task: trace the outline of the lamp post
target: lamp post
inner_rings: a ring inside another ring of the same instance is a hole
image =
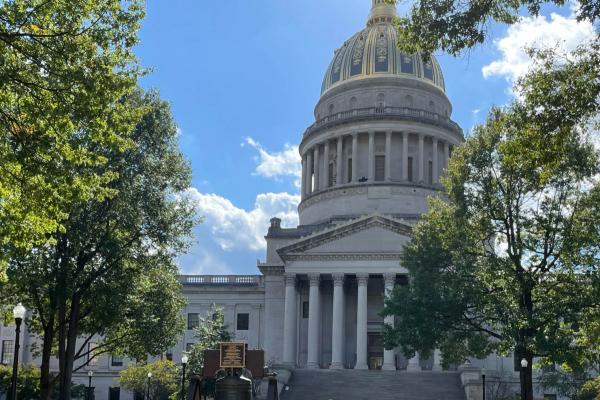
[[[482,382],[482,390],[483,400],[486,400],[486,370],[485,368],[481,370]]]
[[[152,373],[150,372],[148,372],[147,377],[147,399],[150,400],[150,381],[152,377]]]
[[[521,399],[523,400],[527,400],[527,388],[528,384],[526,381],[526,370],[528,366],[528,361],[524,358],[523,358],[520,363],[521,367],[520,375],[521,379]]]
[[[185,400],[185,387],[186,367],[188,362],[188,358],[187,354],[184,353],[181,360],[182,366],[182,371],[181,392],[181,400]]]
[[[87,375],[88,375],[88,382],[87,397],[86,395],[87,400],[92,400],[92,394],[91,396],[92,390],[92,382],[93,372],[94,371],[90,370]]]
[[[13,308],[13,314],[15,321],[16,328],[15,329],[15,342],[13,360],[13,367],[11,389],[11,400],[17,400],[17,388],[18,366],[18,362],[20,343],[20,329],[21,325],[26,313],[26,309],[20,302]]]

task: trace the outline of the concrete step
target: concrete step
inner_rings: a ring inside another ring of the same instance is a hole
[[[293,372],[289,384],[289,389],[282,392],[281,400],[465,400],[465,394],[461,384],[459,374],[455,372],[430,372],[372,371],[342,370],[306,370],[298,369]]]

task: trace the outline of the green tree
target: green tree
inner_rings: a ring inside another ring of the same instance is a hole
[[[195,342],[188,354],[189,359],[188,370],[191,374],[199,374],[204,361],[204,350],[218,350],[220,342],[227,342],[231,341],[232,337],[224,320],[224,314],[222,309],[214,304],[208,313],[204,317],[200,317],[198,326],[193,330],[194,334]]]
[[[128,367],[120,372],[119,377],[119,382],[122,388],[133,392],[142,393],[149,393],[149,400],[159,400],[168,398],[170,395],[179,393],[180,372],[178,368],[172,361],[166,360],[158,360],[158,361],[147,363],[137,363],[128,365]],[[148,377],[149,372],[152,374],[150,380]]]
[[[101,201],[113,193],[106,185],[116,177],[114,171],[100,167],[106,163],[105,155],[97,151],[101,148],[122,149],[131,144],[127,136],[139,118],[140,112],[122,99],[134,89],[141,73],[132,50],[143,14],[142,2],[138,0],[7,0],[0,2],[0,283],[2,278],[2,267],[7,264],[9,245],[29,249],[34,245],[56,242],[56,231],[64,231],[71,204],[94,199]]]
[[[39,385],[40,379],[40,372],[38,368],[28,365],[23,365],[19,367],[18,373],[17,390],[20,399],[25,400],[32,400],[39,399],[40,389]],[[8,397],[12,382],[12,366],[4,365],[0,365],[0,393],[5,393]]]
[[[442,50],[456,56],[466,49],[472,48],[482,43],[487,39],[492,23],[514,24],[519,21],[520,13],[524,10],[533,16],[538,16],[544,4],[560,6],[565,4],[565,0],[500,0],[478,1],[438,0],[416,0],[413,5],[407,17],[400,17],[397,22],[399,34],[399,45],[404,51],[411,52],[421,51],[428,55],[437,50]],[[583,0],[578,2],[579,6],[576,12],[576,18],[580,21],[589,21],[595,24],[600,18],[600,4],[594,0]],[[399,0],[386,0],[391,4],[397,4]]]
[[[583,49],[572,58],[558,57],[552,52],[537,53],[538,65],[517,87],[522,100],[502,109],[492,110],[485,124],[476,128],[471,136],[454,153],[444,180],[444,199],[431,199],[429,210],[415,227],[411,241],[404,249],[403,264],[410,273],[410,285],[397,289],[386,303],[384,313],[397,316],[399,325],[385,328],[386,346],[400,345],[408,356],[418,350],[428,353],[437,348],[442,350],[444,364],[461,363],[469,356],[483,357],[493,351],[504,354],[513,351],[518,359],[525,358],[529,365],[521,371],[521,384],[527,400],[532,399],[532,369],[534,357],[543,357],[545,361],[586,368],[587,355],[600,350],[599,343],[585,343],[587,332],[595,327],[590,318],[600,310],[600,194],[598,154],[590,142],[600,105],[596,100],[600,94],[600,53],[597,45],[592,49]]]
[[[186,249],[196,220],[193,209],[181,194],[189,187],[191,169],[179,150],[176,128],[168,104],[160,100],[157,93],[137,92],[127,100],[147,110],[130,137],[134,145],[123,151],[116,149],[100,153],[108,161],[98,168],[101,174],[105,168],[115,171],[118,176],[109,185],[115,194],[101,202],[93,200],[72,207],[62,229],[54,233],[55,245],[36,246],[32,251],[14,251],[8,269],[9,281],[1,291],[5,304],[13,304],[16,298],[34,312],[29,324],[41,337],[41,381],[42,399],[48,399],[53,383],[60,385],[60,399],[68,400],[68,389],[72,374],[88,360],[105,353],[115,353],[135,358],[159,354],[174,344],[183,327],[180,310],[184,306],[175,257]],[[50,377],[50,361],[53,354],[59,358],[59,374]]]

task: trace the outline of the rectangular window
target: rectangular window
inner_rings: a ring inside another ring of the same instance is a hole
[[[173,361],[173,353],[171,352],[167,352],[166,355],[166,359],[169,361]]]
[[[118,356],[112,355],[111,358],[111,366],[114,367],[122,367],[123,365],[123,360],[122,358]]]
[[[247,313],[238,313],[237,316],[237,330],[242,331],[247,331],[249,328],[249,314]]]
[[[428,163],[428,184],[431,185],[433,184],[433,163],[434,162],[430,161]]]
[[[412,157],[408,157],[408,181],[412,182],[414,181],[413,170],[413,159]]]
[[[330,163],[328,169],[328,176],[327,187],[331,187],[334,183],[335,184],[334,165],[333,163]]]
[[[304,301],[302,304],[302,318],[307,319],[309,316],[309,303],[308,301]]]
[[[88,344],[88,350],[87,361],[88,359],[87,365],[90,366],[96,366],[98,361],[98,359],[95,355],[95,350],[98,344],[91,342],[89,343]]]
[[[347,173],[348,171],[347,178],[347,183],[352,182],[352,158],[348,158],[347,165]]]
[[[557,395],[555,394],[544,394],[544,400],[557,400]]]
[[[118,387],[113,387],[109,388],[109,400],[120,400],[120,388]]]
[[[197,313],[188,313],[188,330],[191,330],[197,328],[199,325],[199,314]]]
[[[12,340],[6,340],[2,341],[2,350],[0,362],[2,364],[9,365],[13,363],[14,347],[14,341]]]
[[[385,179],[385,156],[381,155],[375,157],[375,181],[384,181]]]

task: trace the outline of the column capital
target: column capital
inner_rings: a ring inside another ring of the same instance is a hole
[[[316,273],[312,273],[308,275],[308,276],[311,288],[313,286],[318,286],[320,282],[320,274]]]
[[[395,286],[397,274],[393,273],[387,273],[383,275],[386,288],[391,286],[391,287]]]
[[[296,274],[294,273],[285,273],[284,276],[285,285],[288,286],[295,286],[296,282]]]
[[[367,273],[359,273],[355,275],[359,286],[366,286],[368,283],[369,278],[369,274]]]
[[[359,133],[357,132],[352,132],[351,135],[353,138],[353,139],[358,137]]]
[[[368,133],[370,137],[374,137],[375,133],[375,131],[373,130],[371,131],[368,132]]]
[[[344,273],[334,273],[332,274],[334,285],[334,287],[339,286],[343,286],[345,275]]]
[[[385,132],[386,136],[387,137],[391,137],[393,132],[391,131],[387,131]]]

